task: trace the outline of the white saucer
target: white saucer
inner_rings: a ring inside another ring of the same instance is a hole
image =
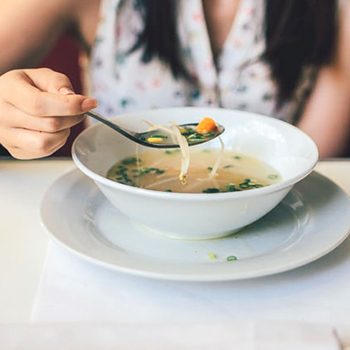
[[[203,241],[181,241],[159,236],[145,228],[131,221],[109,204],[93,182],[78,170],[74,170],[57,180],[45,194],[41,207],[41,218],[44,226],[54,239],[73,252],[93,263],[118,271],[143,276],[161,279],[191,281],[213,281],[236,280],[269,275],[289,270],[306,264],[319,258],[332,250],[345,240],[350,230],[350,216],[341,214],[350,211],[350,199],[335,183],[315,172],[298,184],[294,188],[281,204],[263,218],[236,234],[222,239]],[[228,256],[234,256],[238,260],[226,261]]]

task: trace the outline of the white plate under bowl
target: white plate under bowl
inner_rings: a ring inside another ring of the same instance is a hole
[[[136,223],[132,222],[111,205],[92,181],[78,170],[74,170],[57,180],[49,189],[43,199],[41,207],[41,217],[43,225],[54,239],[73,252],[93,263],[121,272],[159,279],[189,281],[214,281],[237,280],[269,275],[289,270],[309,263],[323,256],[335,248],[348,236],[350,228],[350,219],[343,212],[350,212],[350,201],[348,196],[335,184],[324,176],[314,172],[295,186],[281,204],[263,218],[233,235],[215,240],[191,241],[177,240],[160,236]],[[228,256],[234,256],[238,260],[226,261]]]

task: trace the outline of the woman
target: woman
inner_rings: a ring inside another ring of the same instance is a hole
[[[242,109],[269,115],[294,123],[311,136],[319,147],[321,157],[341,155],[345,151],[350,121],[350,59],[349,55],[350,7],[347,1],[340,5],[337,0],[180,0],[58,0],[49,2],[45,0],[1,0],[0,5],[0,47],[5,48],[0,58],[0,72],[4,73],[0,78],[0,142],[16,158],[35,158],[50,155],[64,144],[69,134],[70,127],[81,121],[83,112],[98,106],[100,112],[107,116],[130,111],[157,107],[190,105]],[[70,30],[90,58],[91,92],[96,99],[74,94],[67,77],[49,70],[23,69],[32,65],[49,50],[62,31]]]

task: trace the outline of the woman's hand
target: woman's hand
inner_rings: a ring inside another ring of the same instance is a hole
[[[88,97],[74,94],[69,79],[64,75],[45,68],[36,69],[14,70],[6,73],[0,77],[0,142],[15,158],[26,159],[38,158],[50,155],[64,145],[69,135],[71,127],[83,120],[83,113],[97,106],[97,101]]]

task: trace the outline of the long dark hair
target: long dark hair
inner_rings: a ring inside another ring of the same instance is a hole
[[[266,43],[266,49],[262,57],[271,67],[272,77],[276,82],[278,87],[278,100],[279,104],[292,97],[300,79],[303,68],[307,66],[318,68],[331,62],[334,54],[337,34],[337,0],[265,0],[265,28],[264,32]],[[191,79],[181,59],[180,44],[177,32],[177,18],[178,0],[138,0],[137,2],[143,16],[144,28],[132,50],[143,49],[143,61],[148,62],[155,57],[168,64],[175,78]]]

